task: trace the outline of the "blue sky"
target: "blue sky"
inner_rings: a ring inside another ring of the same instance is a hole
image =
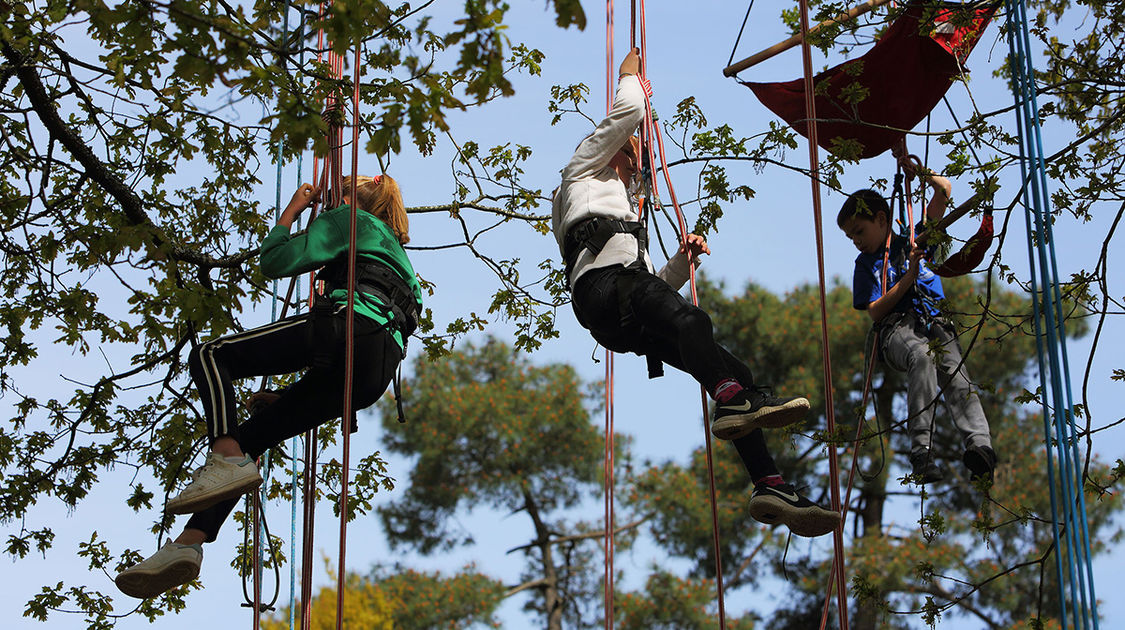
[[[512,37],[546,52],[542,78],[519,77],[516,96],[451,118],[456,140],[474,139],[483,147],[515,141],[535,149],[524,182],[549,192],[557,183],[558,172],[590,124],[574,116],[553,127],[546,109],[550,85],[582,82],[592,87],[587,113],[596,118],[604,109],[605,60],[604,5],[585,3],[590,23],[585,32],[559,30],[541,3],[517,3],[511,13]],[[783,169],[730,167],[731,178],[756,189],[755,199],[728,207],[703,270],[733,293],[752,281],[780,293],[817,279],[809,180]],[[761,132],[774,117],[744,88],[721,76],[746,6],[707,0],[670,8],[648,8],[649,70],[657,112],[668,118],[679,99],[694,95],[711,122],[729,122],[741,136]],[[92,496],[70,515],[47,505],[36,516],[56,520],[57,546],[47,560],[29,559],[14,564],[0,576],[13,628],[41,627],[16,613],[40,585],[65,579],[103,589],[123,602],[108,578],[87,571],[84,561],[69,555],[93,522],[100,535],[118,544],[153,550],[155,543],[146,531],[155,514],[127,512],[120,506],[130,475],[124,469],[104,477]],[[698,388],[690,378],[671,370],[660,382],[647,382],[641,358],[630,356],[617,359],[617,430],[633,435],[636,458],[685,460],[702,439]],[[350,526],[348,568],[362,571],[374,563],[402,562],[421,568],[454,571],[469,562],[509,583],[517,582],[521,563],[503,553],[531,531],[522,517],[481,511],[465,515],[461,522],[477,536],[477,546],[442,557],[422,558],[389,552],[375,517]],[[416,269],[438,289],[427,305],[433,308],[439,325],[468,310],[486,313],[494,284],[487,270],[462,249],[412,254]],[[231,627],[231,614],[250,623],[248,610],[240,608],[241,587],[227,563],[242,535],[229,523],[217,543],[207,547],[202,591],[190,595],[185,612],[160,622],[163,628]],[[450,145],[445,141],[431,157],[408,154],[394,157],[388,171],[400,181],[409,206],[446,203],[452,194]],[[1119,316],[1109,318],[1100,354],[1094,358],[1090,391],[1091,409],[1099,423],[1106,424],[1124,416],[1120,384],[1109,381],[1109,372],[1122,364],[1107,352],[1125,344],[1125,327]],[[971,59],[973,100],[982,112],[1011,105],[1005,82],[991,75],[1008,50],[994,23]],[[1106,208],[1085,225],[1064,217],[1056,227],[1062,275],[1094,265],[1108,224]],[[595,345],[565,306],[558,311],[561,339],[547,342],[534,359],[573,363],[586,380],[601,380],[603,367],[590,359]],[[78,379],[101,372],[102,358],[73,356],[68,348],[52,348],[37,365],[19,372],[32,392],[68,388],[61,376]],[[554,240],[511,225],[482,238],[481,248],[498,256],[522,258],[529,276],[540,259],[556,255]],[[843,196],[822,189],[825,211],[825,257],[829,278],[850,279],[854,248],[831,224]],[[775,6],[757,6],[739,52],[747,54],[785,37]],[[782,80],[800,76],[800,56],[796,49],[742,75],[752,80]],[[438,244],[456,236],[447,220],[428,215],[412,219],[413,245]],[[869,177],[891,177],[893,159],[881,155],[849,169],[842,184],[849,190],[866,185]],[[1015,215],[1003,253],[1005,263],[1025,277],[1027,264],[1022,217]],[[653,545],[642,545],[616,562],[633,578],[624,585],[636,587],[656,557]],[[739,593],[727,599],[729,609],[738,612],[785,596],[786,584],[777,581],[758,594]],[[335,557],[337,527],[326,504],[319,506],[317,552]],[[1123,429],[1119,427],[1098,434],[1094,453],[1109,462],[1123,455]],[[1094,567],[1104,601],[1123,555],[1119,545]],[[377,418],[360,416],[363,427],[353,443],[353,454],[379,449]],[[693,171],[672,171],[680,200],[694,199],[697,183]],[[628,6],[619,7],[614,70],[628,44]],[[1076,386],[1090,349],[1088,339],[1070,344]],[[516,597],[502,610],[508,628],[528,627]],[[270,510],[272,531],[285,536],[290,526],[287,505]],[[1110,257],[1110,294],[1125,295],[1121,261]],[[972,111],[964,86],[954,85],[949,96],[962,119]],[[1047,130],[1047,153],[1073,139],[1068,130]],[[1104,619],[1125,618],[1125,604],[1110,599],[1102,605]],[[894,505],[908,524],[917,512],[917,502],[907,496]],[[274,191],[272,168],[266,167],[261,199],[272,202]],[[410,463],[389,457],[392,476],[404,481]],[[804,143],[785,158],[796,166],[808,166]],[[595,498],[579,514],[590,521],[599,518],[601,501]],[[502,338],[511,334],[511,325],[498,321],[487,332]],[[290,167],[283,179],[286,199],[298,176]],[[121,629],[149,627],[142,618],[119,622]],[[940,109],[934,115],[934,129],[952,126]],[[268,321],[269,309],[260,309],[243,321]],[[937,170],[945,164],[936,145],[929,165]],[[79,627],[77,619],[55,618],[58,627]],[[942,628],[974,628],[970,622],[943,622]],[[975,229],[966,225],[952,231],[963,238]],[[912,139],[912,151],[923,152],[922,141]],[[827,543],[807,543],[828,555]],[[814,64],[824,65],[824,56],[814,52]],[[316,574],[318,585],[328,581],[323,571]],[[1007,186],[1017,174],[1005,173]]]

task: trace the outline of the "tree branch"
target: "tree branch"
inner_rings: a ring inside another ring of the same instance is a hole
[[[136,227],[149,227],[151,234],[149,241],[154,248],[159,249],[169,244],[169,240],[145,213],[143,200],[121,179],[109,170],[106,166],[60,117],[39,76],[31,65],[25,64],[25,58],[5,40],[0,45],[0,51],[12,66],[35,112],[53,140],[63,145],[85,170],[85,174],[111,196],[119,205],[126,219]],[[240,254],[219,258],[215,258],[181,246],[172,246],[163,254],[173,259],[209,268],[221,267],[225,268],[236,267],[257,254],[257,248]]]

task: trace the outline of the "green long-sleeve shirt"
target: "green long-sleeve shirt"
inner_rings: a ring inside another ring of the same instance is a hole
[[[263,274],[271,278],[289,277],[318,269],[348,253],[350,209],[347,204],[317,215],[305,231],[292,235],[287,227],[280,225],[274,227],[261,243],[260,263]],[[422,303],[421,288],[405,251],[387,224],[365,211],[358,211],[357,216],[357,259],[384,264],[400,276],[410,287],[420,308]],[[390,307],[375,296],[361,292],[356,292],[355,312],[380,324],[388,323],[393,317]],[[337,303],[347,303],[347,289],[336,289],[329,297]],[[400,333],[392,328],[392,334],[400,347],[405,343]]]

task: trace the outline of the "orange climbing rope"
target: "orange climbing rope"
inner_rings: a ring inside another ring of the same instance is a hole
[[[352,105],[352,182],[348,271],[349,275],[345,337],[345,373],[343,411],[341,418],[343,446],[340,499],[340,541],[338,561],[336,628],[340,630],[343,623],[344,581],[346,573],[346,540],[348,485],[350,458],[350,428],[355,425],[351,394],[353,379],[354,351],[354,297],[356,250],[356,205],[354,181],[358,175],[359,95],[359,72],[362,45],[358,44],[355,51]],[[303,509],[300,614],[302,630],[310,630],[312,618],[312,576],[316,494],[317,441],[316,429],[311,429],[304,435]],[[324,158],[315,157],[313,161],[313,181],[318,183],[324,204],[334,207],[342,203],[343,131],[335,116],[342,111],[342,102],[333,94],[325,105],[325,112],[334,115],[328,121],[327,143],[330,149]],[[343,78],[344,58],[327,47],[325,33],[321,28],[317,34],[317,61],[326,65],[331,79],[338,80]],[[259,628],[260,598],[259,571],[255,561],[254,628]],[[315,273],[310,273],[308,304],[310,310],[317,294]],[[319,18],[324,19],[331,4],[330,0],[320,3]],[[287,308],[293,288],[291,283],[283,309]],[[255,557],[260,552],[255,525]],[[315,217],[316,207],[316,203],[310,211],[310,221]]]
[[[637,22],[639,33],[642,65],[640,69],[642,84],[646,84],[646,116],[641,137],[647,136],[650,164],[655,165],[654,157],[659,157],[659,163],[673,208],[676,216],[681,244],[685,242],[688,232],[684,215],[675,193],[668,167],[662,133],[653,116],[646,68],[647,50],[647,38],[645,0],[639,0],[639,18]],[[725,599],[720,544],[720,534],[714,473],[713,446],[708,420],[709,412],[707,392],[701,383],[700,388],[703,426],[704,432],[712,531],[712,542],[714,549],[717,598],[720,630],[725,630]],[[692,305],[699,306],[694,257],[689,248],[685,248],[689,272],[689,283]],[[655,203],[657,195],[657,183],[653,177],[653,194]],[[652,155],[655,148],[659,151],[657,156]]]
[[[605,408],[605,441],[603,486],[605,519],[605,530],[603,550],[605,562],[603,589],[605,615],[604,619],[605,629],[613,629],[614,615],[615,571],[614,567],[615,549],[615,512],[614,497],[615,479],[614,379],[614,357],[612,351],[605,349],[605,376],[606,403]],[[614,9],[613,0],[606,1],[606,109],[607,113],[611,110],[614,97]]]
[[[345,369],[343,409],[341,420],[341,431],[343,438],[343,449],[339,500],[340,518],[340,527],[337,580],[336,630],[343,630],[343,611],[345,596],[347,535],[349,466],[350,462],[350,435],[355,424],[355,412],[352,399],[355,351],[354,342],[354,310],[356,278],[357,242],[357,200],[356,196],[359,152],[359,115],[361,44],[356,45],[353,66],[352,158],[348,260],[348,280],[345,337]]]
[[[725,630],[725,599],[720,545],[720,534],[715,483],[712,438],[708,423],[709,409],[707,392],[701,383],[700,388],[702,411],[702,424],[704,429],[706,462],[707,466],[712,530],[712,542],[714,549],[717,598],[720,630]],[[653,158],[653,148],[658,149],[659,164],[676,217],[679,230],[680,242],[685,243],[688,232],[685,219],[674,190],[668,167],[662,133],[653,116],[649,89],[646,89],[646,115],[644,125],[644,133],[649,135],[648,150],[651,164],[655,166],[656,162]],[[645,0],[639,0],[639,29],[642,66],[640,67],[642,83],[648,84],[646,68],[647,46]],[[692,305],[699,306],[697,290],[694,257],[689,248],[685,248],[689,272],[689,283]],[[653,193],[655,198],[657,189],[655,176],[653,182]]]
[[[806,116],[808,123],[810,174],[818,272],[821,324],[821,334],[827,431],[829,436],[835,436],[834,396],[832,389],[832,375],[826,301],[826,286],[823,243],[822,211],[819,184],[819,167],[816,111],[811,54],[811,48],[807,35],[809,31],[808,0],[800,0],[801,45],[806,101]],[[844,547],[842,526],[833,532],[834,551],[833,574],[837,591],[837,605],[840,630],[848,630],[848,617],[845,572],[843,551]],[[840,498],[838,462],[835,442],[828,441],[831,508],[842,513]],[[821,629],[825,627],[826,619],[824,614],[821,621]]]

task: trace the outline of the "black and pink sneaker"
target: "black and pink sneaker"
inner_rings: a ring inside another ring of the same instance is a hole
[[[793,534],[804,537],[817,537],[834,531],[840,525],[841,519],[839,512],[823,508],[802,496],[789,483],[771,484],[760,481],[754,488],[749,503],[750,516],[759,522],[771,525],[782,524],[788,527]]]
[[[740,438],[759,428],[778,428],[790,425],[804,419],[810,407],[809,401],[803,397],[777,397],[767,394],[766,388],[746,388],[736,394],[727,402],[716,405],[711,428],[712,434],[719,439],[730,440]]]

